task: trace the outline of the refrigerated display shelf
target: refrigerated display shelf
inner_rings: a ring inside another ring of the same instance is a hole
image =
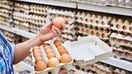
[[[31,37],[35,36],[35,34],[21,30],[16,28],[8,27],[4,25],[1,25],[0,23],[0,29],[1,29],[14,33],[27,38],[33,38]]]
[[[132,72],[132,63],[128,61],[118,59],[111,57],[109,59],[101,61],[101,62],[114,66],[121,68],[128,71]]]
[[[18,1],[27,2],[41,4],[51,5],[65,7],[72,8],[76,8],[76,2],[62,1],[58,1],[44,0],[31,0],[33,1],[27,0],[16,0]]]
[[[128,16],[132,16],[132,12],[131,14],[132,10],[132,9],[128,8],[117,7],[111,6],[104,6],[98,5],[87,3],[78,3],[78,9],[82,9],[91,11],[100,12],[108,13],[113,14],[123,15]]]

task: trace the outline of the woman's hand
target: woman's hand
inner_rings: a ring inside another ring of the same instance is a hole
[[[39,33],[39,37],[41,42],[44,42],[53,38],[58,35],[61,31],[61,30],[54,26],[53,25],[51,22],[50,24],[42,27]]]
[[[39,37],[39,42],[40,40],[39,44],[36,45],[39,45],[44,42],[52,39],[58,35],[63,29],[64,31],[65,25],[67,23],[68,23],[67,19],[65,23],[63,23],[61,28],[56,28],[58,27],[53,26],[53,23],[51,23],[48,25],[44,25],[41,29],[37,36],[38,39]]]

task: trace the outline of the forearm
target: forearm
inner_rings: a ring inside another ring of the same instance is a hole
[[[36,36],[24,42],[17,44],[16,45],[14,51],[14,59],[13,63],[15,64],[19,62],[29,55],[30,53],[30,48],[36,45],[40,45],[41,43],[39,40],[38,35],[36,35]]]

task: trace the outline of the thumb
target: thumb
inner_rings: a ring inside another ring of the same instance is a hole
[[[53,23],[49,23],[51,24],[45,25],[43,26],[40,31],[41,34],[45,34],[49,32],[52,28]]]

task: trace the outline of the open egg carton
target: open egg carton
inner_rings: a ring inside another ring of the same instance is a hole
[[[41,58],[35,59],[37,54],[34,53],[37,52],[41,53],[41,55],[42,55],[45,62],[45,63],[40,64],[42,63],[41,62],[38,64],[43,67],[42,65],[46,63],[49,65],[47,66],[46,64],[46,69],[41,71],[35,71],[37,72],[35,73],[41,74],[45,73],[46,74],[50,73],[49,72],[53,74],[58,74],[59,70],[62,68],[67,68],[69,70],[74,69],[74,66],[72,65],[76,65],[76,64],[80,66],[80,67],[85,65],[88,64],[94,63],[100,60],[106,59],[109,58],[112,51],[112,49],[106,44],[97,37],[95,36],[88,36],[86,37],[77,38],[79,39],[76,41],[72,41],[74,42],[69,41],[63,42],[65,43],[60,45],[63,46],[63,47],[57,46],[59,45],[59,41],[58,43],[57,41],[55,45],[55,41],[57,40],[52,40],[48,42],[51,46],[53,49],[54,54],[55,52],[55,56],[52,56],[58,58],[59,60],[59,64],[57,64],[57,65],[53,67],[49,67],[50,65],[48,64],[48,60],[50,60],[47,54],[47,53],[51,51],[49,51],[49,47],[44,47],[48,44],[46,43],[39,47],[38,46],[34,48],[32,48],[32,53],[34,60],[33,58],[34,65],[36,70],[37,66],[35,64],[37,64],[37,61],[35,60],[39,60],[43,61],[42,60]],[[66,57],[67,58],[62,60],[68,60],[68,62],[63,62],[61,59],[61,58],[63,55],[64,54],[69,54],[70,56],[70,57]],[[64,52],[63,48],[64,46],[66,50],[66,52]],[[70,62],[69,60],[71,56],[71,58]],[[33,50],[36,49],[38,50]],[[39,66],[37,67],[40,68]],[[55,62],[54,60],[53,62]],[[73,61],[74,60],[76,61]]]

